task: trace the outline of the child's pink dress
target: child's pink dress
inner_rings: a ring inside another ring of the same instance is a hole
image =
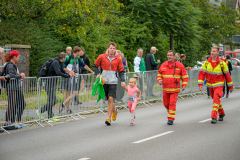
[[[133,87],[133,88],[129,86],[127,87],[128,91],[128,96],[127,101],[128,99],[128,105],[130,113],[135,113],[135,108],[137,104],[138,101],[137,92],[139,92],[139,89],[137,87]]]

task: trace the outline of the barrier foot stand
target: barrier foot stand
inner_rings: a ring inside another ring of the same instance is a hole
[[[196,97],[198,97],[197,94],[193,93],[192,94]]]
[[[157,100],[157,102],[163,101],[161,97],[160,99]]]
[[[123,105],[123,106],[126,110],[130,110],[128,108],[128,105]]]
[[[150,107],[150,104],[152,107],[152,104],[147,101],[145,101],[141,103],[145,105],[148,107]]]
[[[95,113],[94,114],[94,115],[99,112],[104,113],[102,114],[106,115],[103,110],[99,109],[97,109]]]
[[[6,133],[10,134],[10,132],[9,132],[2,127],[0,127],[0,128],[6,132]]]
[[[54,126],[47,121],[49,120],[40,120],[41,123],[40,123],[40,124],[42,127],[41,122],[42,123],[45,122],[51,126]]]
[[[41,125],[42,124],[37,121],[34,121],[30,126],[31,128],[33,124],[37,123],[39,127],[39,124],[41,127],[45,127],[42,125]]]
[[[142,104],[147,106],[150,107],[149,105],[153,106],[152,105],[151,103],[147,101],[144,101],[140,103],[142,103]]]
[[[180,100],[181,100],[185,99],[181,96],[176,97]]]
[[[80,115],[81,114],[75,113],[75,116],[77,116],[83,119],[86,119]]]
[[[193,95],[195,94],[190,93],[192,94],[189,94],[189,97],[197,98]]]
[[[72,113],[72,115],[68,115],[64,120],[65,121],[70,117],[71,118],[77,121],[78,121],[73,115]]]

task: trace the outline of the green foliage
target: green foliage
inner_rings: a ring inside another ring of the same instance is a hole
[[[202,30],[201,34],[202,38],[200,42],[199,50],[200,56],[209,52],[213,43],[216,44],[223,43],[230,43],[231,41],[232,35],[238,35],[240,32],[239,27],[240,29],[240,24],[235,22],[240,19],[240,15],[236,12],[238,11],[227,6],[225,2],[221,2],[221,6],[217,6],[207,2],[209,1],[207,0],[191,0],[194,7],[198,7],[202,11],[202,15],[199,24],[202,29]],[[201,58],[202,56],[198,57]]]
[[[212,43],[220,43],[229,42],[232,36],[239,34],[239,23],[234,22],[239,19],[239,15],[235,10],[226,7],[226,3],[222,3],[220,7],[208,3],[208,0],[93,0],[67,0],[63,1],[57,0],[2,0],[0,3],[0,44],[24,44],[31,45],[30,56],[30,76],[36,76],[38,68],[47,60],[57,56],[59,52],[64,51],[67,46],[80,46],[84,48],[92,66],[99,54],[105,53],[108,43],[112,41],[118,45],[117,49],[122,51],[127,59],[130,71],[133,71],[133,61],[139,48],[144,49],[144,58],[152,46],[156,46],[159,50],[156,55],[162,62],[166,60],[166,54],[170,47],[170,35],[173,35],[174,41],[174,51],[188,55],[184,65],[194,66],[196,61],[202,58],[210,49]]]
[[[65,49],[64,44],[55,37],[53,35],[49,29],[50,26],[45,25],[41,25],[41,28],[39,27],[40,25],[35,23],[27,23],[17,20],[9,20],[5,21],[2,21],[0,24],[1,31],[0,34],[0,44],[20,44],[31,45],[30,56],[30,75],[33,76],[37,76],[38,70],[39,68],[43,63],[51,58],[57,57],[59,53]]]

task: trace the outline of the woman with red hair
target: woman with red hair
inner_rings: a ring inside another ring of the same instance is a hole
[[[21,90],[21,79],[25,78],[25,74],[24,73],[20,73],[19,75],[19,71],[16,64],[19,60],[20,58],[20,54],[18,51],[14,50],[10,51],[12,52],[6,54],[4,58],[5,58],[4,70],[6,71],[6,76],[10,78],[6,86],[6,91],[8,98],[8,107],[6,111],[6,114],[5,125],[8,125],[6,126],[13,124],[15,121],[15,117],[17,114],[17,123],[18,123],[16,127],[19,128],[26,127],[26,125],[23,125],[21,122],[21,117],[23,113],[24,109],[26,105],[24,98],[24,96]]]

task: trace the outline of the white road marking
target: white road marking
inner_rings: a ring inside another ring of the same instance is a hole
[[[81,160],[89,160],[91,158],[80,158],[82,159],[78,159]]]
[[[132,143],[139,143],[147,141],[161,136],[169,134],[175,131],[169,131],[167,132],[162,133],[158,135],[157,135],[144,139],[134,142]]]
[[[199,123],[202,123],[212,120],[212,118],[207,119],[202,121],[197,122]]]

